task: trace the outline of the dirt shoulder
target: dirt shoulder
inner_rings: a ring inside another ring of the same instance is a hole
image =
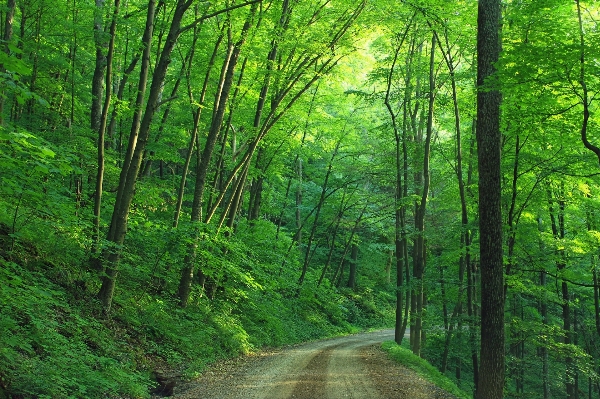
[[[178,399],[318,399],[364,398],[373,399],[449,399],[455,397],[429,383],[411,371],[390,360],[379,347],[381,342],[393,339],[393,331],[387,330],[378,332],[362,334],[315,342],[220,363],[205,372],[198,380],[176,387],[173,398]]]

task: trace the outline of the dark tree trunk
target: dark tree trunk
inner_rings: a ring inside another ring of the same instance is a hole
[[[563,246],[559,243],[565,240],[565,223],[564,212],[565,208],[563,183],[561,181],[558,196],[558,198],[553,198],[551,191],[548,189],[549,208],[552,232],[558,246]],[[561,304],[564,336],[563,343],[568,345],[573,343],[573,336],[571,316],[569,287],[567,281],[561,280]],[[565,383],[567,399],[575,399],[578,393],[574,378],[575,374],[575,364],[574,360],[571,356],[567,355],[565,359],[565,365],[566,369],[565,378]],[[565,249],[557,249],[557,259],[556,264],[558,272],[561,273],[567,267]],[[554,203],[557,203],[558,209],[554,209]]]
[[[505,341],[504,332],[504,276],[502,246],[501,185],[501,168],[500,155],[501,151],[500,112],[501,94],[497,88],[489,86],[489,77],[496,73],[495,66],[501,51],[500,26],[501,11],[500,0],[480,0],[478,6],[477,63],[478,67],[477,118],[476,130],[478,147],[479,181],[479,218],[480,240],[481,284],[481,339],[479,379],[475,394],[476,399],[502,399],[504,395]]]
[[[408,301],[405,310],[407,314],[403,314],[404,302],[404,296],[409,297],[404,286],[404,276],[405,268],[408,272],[407,245],[405,226],[405,207],[403,200],[407,194],[407,168],[403,167],[403,161],[407,160],[405,129],[400,132],[397,120],[397,112],[393,109],[390,99],[396,65],[400,51],[412,25],[412,18],[405,28],[399,44],[395,50],[393,60],[387,78],[386,96],[384,102],[391,119],[394,136],[395,148],[395,195],[394,199],[395,209],[395,235],[394,242],[395,246],[396,284],[395,338],[395,342],[400,345],[405,333],[407,323]],[[410,95],[409,86],[411,69],[407,67],[407,73],[405,79],[405,87],[403,114],[403,128],[407,127],[407,102]]]
[[[273,33],[270,50],[267,56],[266,65],[267,72],[262,85],[257,104],[256,109],[253,126],[255,129],[259,129],[262,124],[262,117],[270,87],[272,78],[272,72],[276,65],[276,61],[278,53],[279,40],[286,32],[288,28],[292,10],[291,9],[289,0],[283,0],[282,5],[282,12],[278,24]],[[261,173],[257,178],[253,180],[250,192],[250,203],[248,215],[248,220],[255,220],[259,217],[264,177]],[[258,152],[256,162],[259,172],[266,172],[261,167],[264,149],[260,148]]]
[[[349,276],[347,284],[347,288],[356,289],[356,277],[357,273],[358,255],[358,246],[356,243],[352,243],[351,256],[349,271]]]
[[[594,265],[593,270],[594,295],[595,323],[597,333],[600,337],[600,287],[598,275],[598,269],[596,265]]]
[[[414,298],[412,307],[415,312],[414,325],[411,329],[411,347],[414,354],[420,356],[422,344],[422,330],[424,303],[424,292],[423,281],[425,269],[425,257],[426,253],[425,232],[425,215],[430,182],[429,171],[430,148],[433,131],[433,112],[435,97],[435,61],[436,35],[433,34],[431,44],[429,70],[429,99],[426,132],[423,150],[423,160],[422,169],[419,173],[418,182],[422,183],[420,200],[415,206],[415,227],[417,234],[414,244],[413,278],[417,281],[413,293]]]
[[[336,224],[333,228],[333,232],[331,234],[331,240],[329,243],[329,249],[326,261],[319,279],[317,286],[320,286],[331,263],[331,262],[335,248],[336,240],[340,225],[346,209],[345,208],[346,194],[345,191],[340,203],[340,207],[334,220],[331,225]]]
[[[117,273],[117,265],[119,258],[118,248],[123,244],[126,233],[126,223],[130,204],[133,197],[133,182],[130,182],[130,190],[125,190],[128,177],[130,156],[128,156],[122,167],[117,195],[107,239],[116,244],[114,248],[110,248],[104,251],[100,270],[105,272],[101,278],[102,284],[98,293],[98,297],[104,306],[105,312],[109,312],[113,297]],[[141,109],[147,82],[150,60],[150,50],[153,32],[154,19],[156,8],[155,0],[150,0],[147,13],[146,25],[142,41],[144,48],[143,61],[138,88],[138,95],[128,147],[128,153],[132,154],[136,146],[139,129],[139,120],[141,116]]]

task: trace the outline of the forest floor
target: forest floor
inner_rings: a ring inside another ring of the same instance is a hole
[[[204,373],[196,380],[176,386],[173,398],[178,399],[318,399],[339,399],[343,398],[368,399],[452,399],[456,397],[428,382],[412,371],[392,361],[380,347],[381,342],[393,340],[393,330],[386,330],[319,341],[287,348],[269,351],[264,351],[254,355],[218,363]]]

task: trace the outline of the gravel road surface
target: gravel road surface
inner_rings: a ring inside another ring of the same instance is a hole
[[[391,361],[379,348],[381,342],[393,339],[393,330],[385,330],[371,333],[367,333],[319,341],[220,363],[205,372],[198,380],[178,386],[175,391],[174,399],[349,399],[405,399],[431,399],[454,398],[452,395],[430,384],[411,371]]]

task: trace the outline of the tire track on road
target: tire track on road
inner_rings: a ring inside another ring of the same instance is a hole
[[[447,398],[452,397],[439,393],[440,389],[417,377],[412,371],[405,369],[389,360],[386,355],[376,348],[382,341],[393,340],[393,329],[375,332],[355,335],[314,342],[246,358],[242,360],[226,362],[207,371],[199,379],[180,388],[181,392],[176,391],[175,399],[362,399]],[[371,361],[366,353],[378,353],[376,361]]]

